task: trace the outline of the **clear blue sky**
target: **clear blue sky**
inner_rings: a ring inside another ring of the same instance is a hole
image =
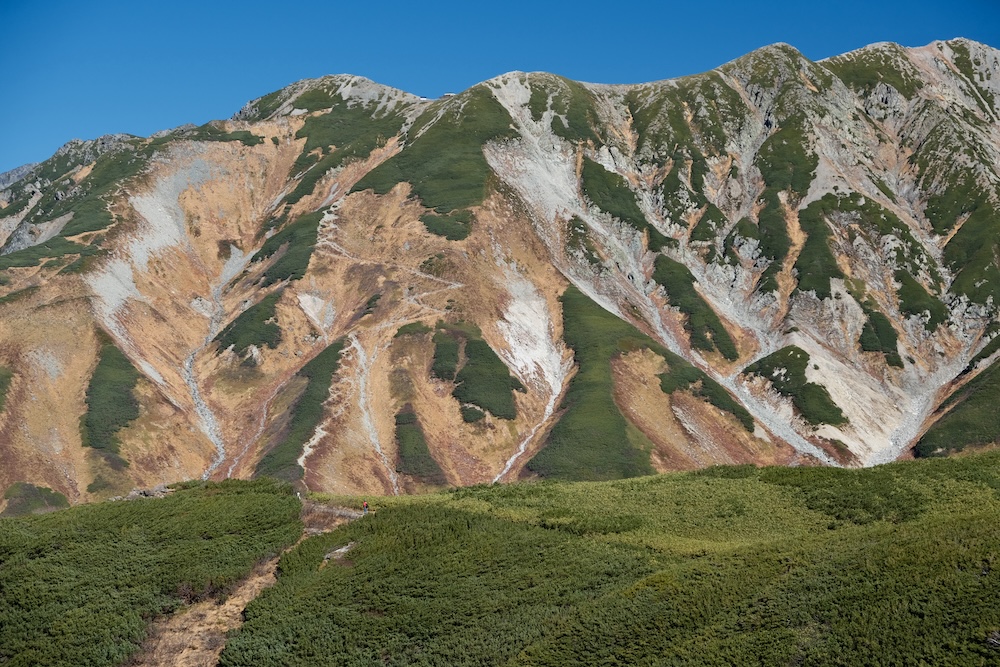
[[[247,101],[303,78],[339,73],[357,74],[428,97],[462,89],[508,70],[549,71],[578,80],[607,83],[643,82],[705,71],[768,43],[789,42],[814,61],[879,41],[894,41],[911,47],[962,35],[1000,48],[1000,0],[848,0],[811,7],[801,0],[574,2],[507,0],[503,2],[326,1],[156,2],[0,0],[0,77],[4,94],[0,100],[0,171],[47,158],[65,141],[120,131],[144,136],[165,128],[229,117]]]

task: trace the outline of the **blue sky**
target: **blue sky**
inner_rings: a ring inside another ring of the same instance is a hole
[[[4,94],[0,102],[0,171],[47,158],[65,141],[120,131],[145,136],[157,130],[231,116],[246,101],[303,78],[339,73],[357,74],[428,97],[462,89],[503,72],[543,70],[590,82],[633,83],[702,72],[768,43],[788,42],[814,61],[877,41],[895,41],[911,47],[962,35],[1000,48],[1000,0],[842,1],[808,9],[802,0],[728,1],[551,2],[516,0],[490,3],[306,0],[293,3],[192,1],[152,2],[0,0],[0,73]]]

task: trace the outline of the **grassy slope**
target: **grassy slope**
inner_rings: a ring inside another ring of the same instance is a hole
[[[648,452],[629,441],[630,426],[614,402],[611,362],[617,354],[646,347],[664,358],[669,366],[669,371],[661,375],[661,388],[666,393],[689,389],[723,410],[731,412],[750,431],[753,427],[752,417],[728,395],[722,387],[684,360],[668,351],[624,321],[604,310],[571,285],[562,296],[565,341],[573,350],[579,370],[572,380],[561,407],[563,414],[550,433],[544,447],[527,465],[528,469],[545,477],[575,480],[601,480],[635,476],[651,472]]]
[[[139,416],[139,405],[132,392],[140,375],[125,355],[110,340],[103,336],[103,342],[98,363],[88,385],[86,392],[87,411],[82,419],[81,432],[84,445],[97,449],[114,465],[126,465],[119,455],[119,443],[117,432]]]
[[[294,481],[302,478],[303,470],[298,461],[305,445],[313,435],[322,416],[324,402],[328,399],[333,377],[339,367],[340,355],[345,341],[342,337],[327,347],[298,371],[297,376],[307,379],[307,385],[303,393],[291,408],[291,413],[288,430],[280,442],[264,455],[256,467],[255,474],[259,476],[269,476],[288,481]]]
[[[985,639],[1000,628],[1000,574],[992,570],[1000,545],[994,519],[1000,508],[1000,454],[905,463],[864,470],[737,467],[602,483],[547,483],[465,489],[446,494],[374,502],[378,514],[304,543],[281,560],[279,584],[249,605],[246,624],[228,642],[221,665],[412,664],[487,665],[725,665],[990,664],[998,658]],[[349,565],[319,567],[325,553],[353,541]]]
[[[254,563],[294,542],[303,529],[298,519],[299,503],[289,487],[270,481],[252,482],[227,481],[220,484],[198,484],[162,499],[107,503],[78,507],[38,517],[0,520],[0,663],[7,665],[95,666],[120,664],[139,647],[150,617],[176,609],[183,598],[193,599],[219,593],[248,573]]]

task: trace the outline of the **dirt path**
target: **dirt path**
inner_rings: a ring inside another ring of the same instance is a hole
[[[174,614],[155,621],[150,625],[149,633],[140,650],[127,664],[131,667],[215,667],[225,646],[227,633],[242,626],[244,609],[263,591],[276,583],[276,570],[280,555],[255,566],[246,579],[222,602],[211,599],[186,606]],[[302,518],[305,528],[301,541],[307,537],[331,531],[338,526],[360,517],[361,512],[347,508],[324,506],[307,501],[303,503]]]

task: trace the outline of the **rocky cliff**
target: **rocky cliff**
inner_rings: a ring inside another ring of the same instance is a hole
[[[350,75],[302,81],[250,103],[231,119],[140,138],[121,135],[68,144],[50,159],[8,179],[0,196],[0,451],[0,489],[20,480],[57,490],[76,503],[184,478],[275,475],[318,491],[398,493],[535,476],[593,480],[724,463],[869,465],[911,455],[936,455],[992,445],[1000,435],[996,416],[1000,239],[1000,52],[963,39],[912,49],[882,43],[815,63],[786,45],[769,46],[705,74],[635,86],[590,85],[540,73],[508,73],[450,97],[429,101]]]

